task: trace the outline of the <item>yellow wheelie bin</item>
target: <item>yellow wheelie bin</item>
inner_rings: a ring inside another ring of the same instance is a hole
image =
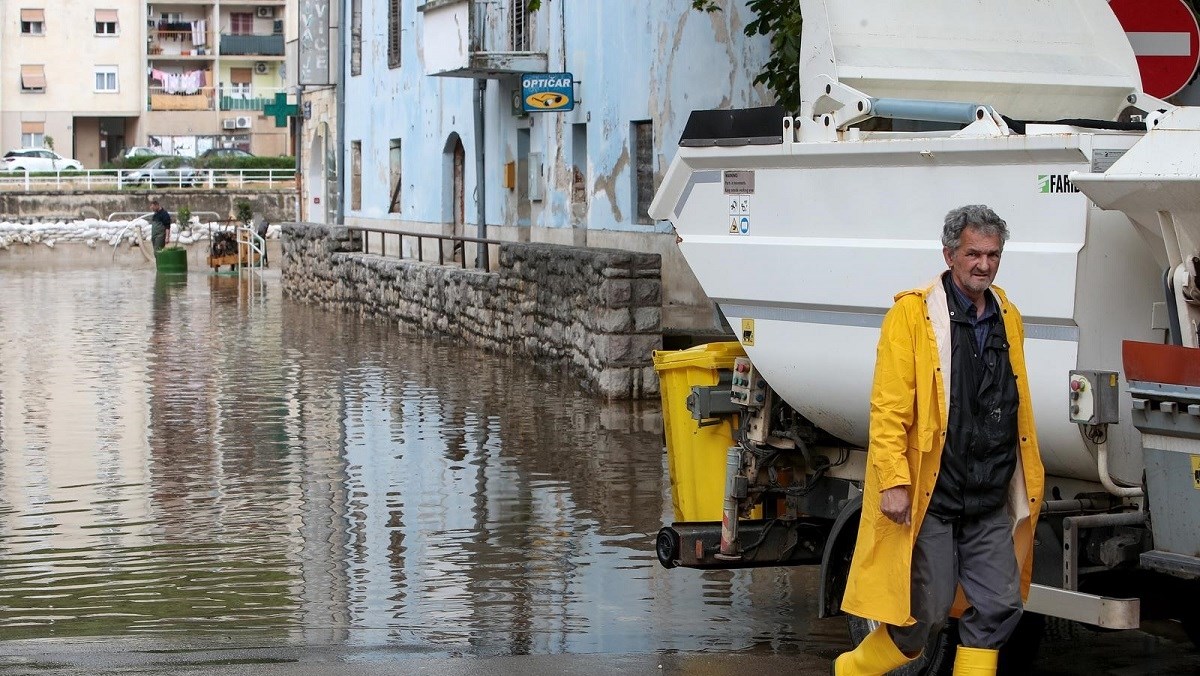
[[[736,358],[746,355],[739,342],[718,342],[677,351],[656,351],[652,359],[659,378],[675,522],[720,521],[722,517],[727,451],[733,443],[737,416],[727,416],[705,422],[694,420],[687,406],[687,399],[695,386],[712,386],[718,383],[720,369],[732,370]]]

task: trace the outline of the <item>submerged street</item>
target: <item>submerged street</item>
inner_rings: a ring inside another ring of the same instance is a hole
[[[562,673],[827,673],[830,658],[847,647],[844,619],[815,620],[816,575],[808,568],[725,571],[664,570],[654,558],[653,535],[672,516],[658,403],[605,403],[579,391],[571,375],[537,368],[525,358],[496,356],[359,318],[283,301],[275,270],[261,284],[206,272],[157,279],[153,271],[102,268],[45,269],[0,267],[0,591],[0,674],[35,673]],[[1200,657],[1175,627],[1155,625],[1146,632],[1099,633],[1076,627],[1046,636],[1040,674],[1200,674]]]

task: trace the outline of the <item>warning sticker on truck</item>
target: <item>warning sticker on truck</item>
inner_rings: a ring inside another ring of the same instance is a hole
[[[754,346],[755,319],[750,318],[743,318],[741,321],[741,332],[740,341],[743,345],[750,346]]]
[[[723,181],[724,193],[727,195],[747,195],[754,194],[755,190],[755,172],[752,170],[725,170],[723,173]]]

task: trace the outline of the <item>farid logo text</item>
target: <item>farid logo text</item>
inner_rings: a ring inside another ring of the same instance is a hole
[[[1080,191],[1069,180],[1067,174],[1044,174],[1038,176],[1038,191],[1044,194],[1077,193]]]

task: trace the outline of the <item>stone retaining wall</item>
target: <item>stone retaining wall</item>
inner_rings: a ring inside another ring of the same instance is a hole
[[[463,340],[468,344],[502,352],[528,355],[544,362],[568,364],[582,378],[584,386],[608,398],[637,398],[658,396],[658,382],[650,357],[662,345],[660,256],[617,250],[506,242],[499,247],[499,269],[491,273],[361,253],[359,241],[348,228],[308,224],[284,224],[282,235],[283,294],[298,300],[397,321],[405,325]]]
[[[174,217],[180,206],[188,206],[194,214],[203,211],[216,212],[222,220],[234,212],[237,201],[248,200],[254,212],[264,214],[270,222],[278,223],[295,219],[298,197],[295,188],[240,190],[229,188],[211,190],[197,189],[173,189],[168,187],[154,190],[134,189],[115,191],[73,191],[69,189],[34,192],[0,191],[0,220],[26,223],[81,220],[90,218],[105,219],[113,212],[148,213],[148,200],[158,198]],[[213,217],[206,215],[203,220],[207,222]]]

